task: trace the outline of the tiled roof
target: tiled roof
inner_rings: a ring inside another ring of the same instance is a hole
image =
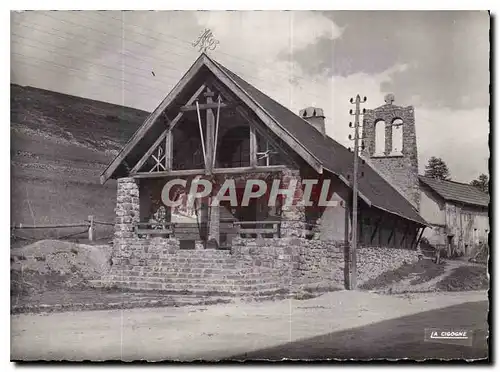
[[[324,168],[337,175],[341,175],[345,178],[352,174],[353,160],[353,153],[333,139],[322,134],[300,117],[259,90],[220,64],[216,62],[219,67],[256,102],[307,149],[322,163]],[[377,172],[366,163],[363,167],[364,176],[359,178],[359,190],[374,206],[392,213],[425,225],[427,224],[410,202]]]
[[[446,181],[424,176],[419,176],[420,181],[427,185],[443,198],[443,199],[471,205],[483,206],[488,207],[490,199],[488,194],[471,185],[452,181]]]

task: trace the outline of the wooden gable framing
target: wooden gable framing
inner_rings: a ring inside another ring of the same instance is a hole
[[[155,141],[137,162],[131,165],[130,175],[134,175],[140,178],[149,176],[139,172],[149,158],[155,159],[154,173],[153,177],[190,173],[172,170],[172,130],[181,119],[185,112],[196,110],[207,110],[207,125],[210,131],[216,130],[213,111],[222,108],[235,106],[235,111],[248,121],[250,126],[250,138],[253,150],[257,131],[268,138],[273,147],[286,154],[285,148],[274,142],[270,136],[265,134],[266,130],[272,133],[291,149],[317,172],[321,174],[323,170],[321,162],[279,123],[213,61],[203,53],[195,62],[178,83],[154,111],[150,114],[142,125],[101,175],[100,180],[102,184],[113,176],[119,167],[126,163],[126,158],[140,142],[157,121],[162,117],[166,122],[165,128]],[[224,96],[226,102],[215,102],[205,93],[208,101],[204,104],[198,104],[197,99],[208,88],[203,82],[191,97],[182,105],[173,119],[169,120],[166,116],[166,110],[187,87],[204,66],[211,72],[210,81]],[[213,160],[215,153],[208,152],[210,162],[206,166],[205,171],[212,173],[222,172],[222,170],[213,169]],[[256,168],[258,156],[256,150],[251,151],[250,168]],[[231,93],[243,103],[245,107],[237,106],[230,98]],[[283,168],[279,166],[267,166],[266,171],[279,170]],[[211,136],[207,136],[207,144],[212,152],[214,144],[210,144]],[[259,120],[255,120],[251,118],[248,111],[252,112]],[[207,164],[206,152],[203,148],[204,157]],[[234,169],[235,173],[243,170]],[[201,129],[200,123],[200,133],[203,137]]]

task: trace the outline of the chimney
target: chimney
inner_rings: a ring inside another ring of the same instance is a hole
[[[300,110],[299,114],[302,118],[308,122],[317,130],[324,135],[326,135],[325,126],[325,117],[322,108],[309,107],[304,109]]]

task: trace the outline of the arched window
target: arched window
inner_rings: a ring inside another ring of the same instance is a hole
[[[402,155],[403,145],[403,121],[400,119],[395,119],[392,123],[392,145],[391,154],[396,155]]]
[[[385,151],[385,129],[386,125],[385,121],[381,120],[375,123],[375,147],[374,154],[375,156],[379,156],[384,155]]]

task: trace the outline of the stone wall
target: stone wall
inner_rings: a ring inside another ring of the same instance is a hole
[[[284,211],[284,215],[291,220],[284,228],[286,232],[282,238],[233,239],[231,250],[198,249],[181,249],[179,239],[157,237],[139,238],[134,231],[134,226],[139,220],[140,211],[139,202],[139,186],[133,178],[121,178],[118,182],[115,231],[111,271],[101,280],[100,285],[122,288],[148,290],[160,290],[174,292],[212,293],[227,294],[238,296],[259,296],[300,290],[306,288],[324,290],[344,287],[344,240],[334,241],[311,240],[303,238],[304,226],[304,208],[295,205]],[[417,257],[415,251],[384,248],[360,248],[358,254],[359,282],[372,278],[383,272],[400,266],[404,261],[410,262]],[[296,174],[289,174],[285,179],[285,186]],[[300,190],[295,197],[301,197]]]
[[[232,252],[234,256],[251,267],[259,268],[264,272],[268,273],[279,281],[283,289],[294,291],[304,288],[343,288],[344,268],[344,242],[329,242],[291,237],[292,238],[238,239],[233,240]]]
[[[111,271],[102,279],[101,285],[128,289],[157,290],[172,292],[187,292],[207,294],[221,294],[237,296],[259,296],[300,291],[304,289],[321,290],[344,289],[344,244],[340,242],[328,242],[298,238],[289,238],[235,239],[231,250],[200,249],[194,250],[180,250],[178,239],[158,238],[122,238],[121,243],[114,252]],[[417,260],[417,252],[403,249],[361,247],[358,251],[358,284],[376,277],[384,272]]]
[[[358,275],[358,286],[367,280],[375,278],[384,272],[396,269],[406,263],[412,263],[418,261],[418,255],[416,250],[388,248],[374,247],[362,247],[358,249],[357,259]]]
[[[234,239],[231,251],[210,249],[181,250],[178,239],[156,238],[121,238],[115,245],[111,271],[101,280],[101,285],[133,289],[170,291],[174,292],[185,291],[200,293],[216,293],[243,296],[249,295],[254,296],[293,291],[303,288],[328,289],[343,287],[343,248],[341,243],[316,241],[296,238]]]
[[[248,293],[263,293],[277,290],[279,286],[273,286],[272,279],[265,276],[259,279],[260,273],[254,273],[253,269],[246,266],[244,262],[238,262],[229,251],[208,249],[180,250],[178,239],[157,238],[129,238],[122,249],[115,251],[111,271],[103,278],[102,285],[123,288],[180,292],[186,291],[198,293],[230,293],[236,295],[244,295]]]

